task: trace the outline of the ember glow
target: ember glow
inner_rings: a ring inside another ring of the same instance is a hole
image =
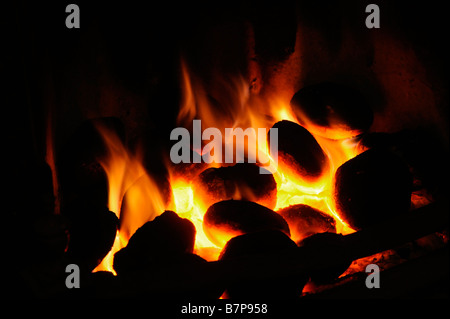
[[[196,229],[195,253],[209,261],[217,260],[222,248],[209,240],[203,229],[203,217],[209,207],[203,207],[201,198],[197,198],[190,180],[173,168],[174,164],[168,165],[173,201],[166,205],[162,199],[161,191],[145,170],[138,154],[132,154],[117,137],[106,130],[99,128],[109,149],[109,156],[100,162],[107,174],[109,183],[109,207],[121,220],[114,245],[109,253],[94,271],[105,270],[115,273],[113,267],[113,254],[126,245],[133,233],[146,222],[152,220],[166,209],[172,209],[181,217],[191,220]],[[225,136],[227,127],[257,130],[263,128],[268,131],[277,121],[286,120],[300,124],[291,110],[288,102],[277,99],[263,99],[250,95],[249,86],[241,77],[225,82],[230,84],[225,87],[223,94],[215,97],[216,103],[233,103],[225,110],[218,110],[209,100],[205,89],[189,72],[183,62],[181,85],[184,97],[177,120],[179,125],[189,130],[195,129],[188,124],[199,118],[203,126],[216,128]],[[330,161],[329,168],[317,179],[312,182],[303,180],[289,167],[269,165],[274,162],[269,153],[269,146],[266,139],[259,139],[255,149],[240,145],[235,145],[243,148],[246,156],[254,156],[258,163],[270,163],[264,165],[273,173],[277,186],[277,199],[275,211],[288,206],[298,204],[305,204],[318,209],[333,217],[336,221],[337,233],[347,234],[355,231],[342,221],[335,209],[332,193],[332,185],[335,172],[339,166],[362,151],[356,147],[356,142],[350,139],[337,139],[341,137],[337,132],[336,139],[327,139],[313,134]],[[204,141],[194,141],[193,150],[201,153]],[[218,167],[217,161],[213,161],[208,167]],[[306,129],[310,129],[304,124]]]
[[[196,229],[196,238],[194,252],[209,261],[216,260],[220,253],[221,248],[211,242],[204,233],[203,226],[203,217],[206,211],[207,207],[206,208],[201,205],[200,201],[195,201],[194,197],[194,193],[190,183],[181,179],[171,179],[172,193],[173,191],[175,206],[175,210],[180,217],[189,219],[194,225]]]

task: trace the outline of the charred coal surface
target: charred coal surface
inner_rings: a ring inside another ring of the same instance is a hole
[[[231,238],[237,235],[242,234],[266,230],[279,230],[290,236],[289,226],[282,216],[267,208],[254,202],[239,200],[228,200],[219,202],[211,206],[205,214],[203,224],[203,229],[210,240],[218,245],[223,245]]]
[[[291,168],[293,171],[307,181],[316,181],[329,167],[329,162],[328,158],[312,134],[302,126],[290,121],[284,120],[274,124],[273,127],[278,129],[278,158],[280,165]],[[268,134],[269,148],[270,146],[270,130]]]
[[[68,229],[70,238],[67,251],[67,257],[71,262],[80,266],[85,271],[92,271],[101,261],[111,249],[115,239],[119,223],[118,219],[114,213],[110,211],[105,207],[103,209],[90,206],[73,206],[73,211],[69,214],[68,223]]]
[[[387,150],[383,149],[371,149],[342,164],[336,171],[334,185],[334,198],[340,215],[353,229],[360,229],[386,220],[393,216],[408,212],[411,202],[412,178],[407,165],[398,156]]]
[[[244,279],[240,282],[227,285],[226,292],[228,297],[234,299],[293,299],[299,296],[307,280],[307,276],[300,276],[293,278],[284,276],[280,273],[275,280],[271,279],[264,280]],[[224,261],[242,257],[248,257],[254,254],[261,254],[285,251],[288,250],[295,250],[297,246],[286,234],[278,230],[266,230],[242,235],[235,237],[228,242],[222,251],[219,259]]]
[[[287,222],[290,228],[293,240],[297,242],[307,237],[317,233],[321,233],[325,232],[334,233],[336,232],[336,223],[333,217],[330,216],[319,210],[305,204],[297,204],[278,210],[277,213],[281,215]]]
[[[314,254],[326,254],[326,251],[332,250],[337,251],[343,251],[344,247],[344,236],[340,234],[324,232],[313,235],[302,240],[299,244],[300,247],[305,250],[310,252],[314,252]],[[320,284],[331,282],[339,277],[350,265],[353,260],[349,259],[336,266],[313,269],[308,275],[313,282]]]
[[[130,239],[126,247],[117,252],[114,257],[114,270],[120,275],[147,268],[150,269],[158,265],[170,263],[186,254],[192,254],[194,246],[196,229],[192,222],[187,219],[181,218],[175,213],[171,211],[166,211],[152,221],[146,223],[137,230]]]
[[[275,207],[277,198],[277,186],[274,178],[272,174],[260,174],[260,167],[255,164],[247,163],[238,163],[232,166],[216,168],[209,168],[204,171],[193,180],[193,188],[195,198],[203,203],[206,208],[220,201],[233,199],[238,200],[247,200],[252,201],[272,209]]]

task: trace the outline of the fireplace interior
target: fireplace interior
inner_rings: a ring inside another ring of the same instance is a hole
[[[9,8],[1,29],[4,48],[1,53],[4,148],[6,187],[2,222],[6,243],[2,253],[5,268],[4,289],[13,298],[290,299],[419,298],[449,298],[448,227],[448,49],[443,38],[445,15],[438,7],[380,0],[381,28],[369,30],[365,25],[367,1],[349,1],[290,1],[270,5],[251,1],[215,4],[208,2],[165,4],[94,4],[80,1],[80,29],[69,29],[64,25],[66,4],[16,3]],[[268,133],[258,140],[258,150],[251,150],[249,138],[242,146],[245,155],[225,163],[226,152],[204,148],[212,138],[195,145],[195,120],[201,120],[202,129],[215,128],[226,138],[226,128],[264,128]],[[190,138],[189,163],[174,163],[169,156],[176,142],[169,136],[178,127],[186,128]],[[262,158],[270,158],[271,128],[278,128],[278,165],[264,164]],[[72,263],[80,267],[80,288],[68,289],[66,267]],[[382,287],[368,290],[366,266],[377,265]],[[260,166],[269,169],[269,174],[260,174]],[[211,164],[202,155],[209,152]]]

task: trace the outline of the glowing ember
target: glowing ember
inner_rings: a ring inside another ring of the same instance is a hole
[[[195,77],[188,73],[186,66],[182,63],[183,85],[185,98],[178,117],[179,124],[186,124],[196,118],[200,118],[207,125],[216,127],[223,132],[232,120],[233,127],[270,128],[274,123],[283,120],[287,120],[298,123],[288,103],[276,99],[263,101],[257,97],[250,98],[248,94],[248,87],[244,85],[236,85],[237,90],[233,93],[237,96],[233,99],[239,103],[230,107],[231,114],[227,113],[221,117],[217,115],[213,106],[208,101],[204,88],[194,81]],[[327,155],[331,164],[329,170],[313,183],[308,183],[300,179],[288,169],[281,167],[274,171],[271,166],[277,185],[277,202],[275,210],[296,204],[306,204],[318,209],[332,216],[336,221],[337,232],[347,234],[354,231],[340,218],[335,209],[332,194],[333,177],[337,168],[342,164],[362,152],[362,149],[357,150],[355,141],[350,139],[344,140],[333,140],[315,136],[317,141]],[[203,232],[203,216],[207,208],[199,206],[200,199],[193,192],[188,181],[182,181],[184,176],[171,176],[171,183],[174,195],[177,213],[192,220],[197,229],[196,252],[203,257],[211,261],[215,256],[204,252],[217,251],[221,249],[210,242]],[[269,157],[267,141],[258,141],[258,151]],[[214,98],[221,104],[221,97],[225,102],[230,98],[219,95]],[[240,83],[242,82],[230,80],[229,83]]]
[[[180,180],[171,181],[172,188],[176,210],[177,213],[180,217],[187,218],[192,221],[196,229],[196,241],[194,249],[194,252],[209,261],[213,260],[217,260],[221,247],[219,247],[214,244],[208,239],[203,230],[203,217],[207,208],[202,207],[201,204],[194,201],[194,194],[192,188],[188,182],[180,179]]]

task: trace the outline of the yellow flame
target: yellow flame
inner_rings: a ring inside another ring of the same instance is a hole
[[[249,127],[254,129],[263,128],[269,129],[278,121],[287,120],[300,124],[298,118],[293,112],[288,101],[282,100],[281,96],[263,97],[250,94],[248,83],[238,76],[234,79],[225,79],[218,75],[217,83],[232,83],[218,92],[208,92],[203,84],[196,80],[195,75],[187,69],[186,63],[182,62],[182,86],[184,99],[177,119],[179,124],[186,123],[190,124],[194,117],[202,120],[202,128],[215,127],[223,133],[227,127],[234,128],[239,127],[244,130]],[[257,152],[257,158],[269,158],[269,163],[266,167],[273,173],[277,184],[277,202],[275,210],[299,203],[307,204],[328,214],[336,220],[337,231],[345,234],[353,231],[339,216],[334,206],[332,190],[333,178],[338,167],[359,153],[352,139],[343,140],[341,131],[335,128],[327,132],[334,139],[326,139],[315,134],[317,130],[306,117],[302,117],[302,122],[313,135],[330,160],[329,169],[317,180],[313,182],[303,180],[289,167],[276,166],[269,153],[267,139],[258,139]],[[192,220],[196,226],[198,234],[196,248],[214,247],[203,232],[202,221],[206,208],[201,208],[197,203],[201,202],[201,198],[197,198],[189,184],[180,182],[183,176],[171,176],[171,182],[176,204],[177,212]],[[217,105],[224,105],[226,101],[234,101],[232,105],[225,105],[229,113],[221,114]],[[213,105],[208,98],[212,94],[218,103]],[[222,145],[227,148],[226,139]]]
[[[181,85],[183,92],[177,123],[190,129],[193,119],[202,119],[202,129],[216,127],[224,137],[226,128],[252,128],[256,131],[260,128],[270,129],[277,121],[287,120],[299,123],[289,105],[289,101],[283,101],[278,97],[268,98],[250,94],[248,83],[241,76],[234,79],[218,79],[221,89],[217,92],[208,92],[189,70],[185,62],[181,62]],[[126,245],[130,237],[138,227],[162,213],[166,207],[159,189],[145,170],[138,156],[131,154],[114,134],[102,132],[111,154],[101,162],[108,176],[109,188],[109,208],[121,218],[121,228],[118,232],[112,249],[95,271],[106,270],[114,272],[112,265],[114,253]],[[327,139],[313,134],[330,160],[330,169],[313,183],[302,180],[288,168],[277,167],[270,156],[267,139],[258,137],[257,150],[245,149],[249,152],[258,152],[256,158],[269,158],[267,168],[273,173],[277,184],[277,201],[275,210],[299,203],[306,204],[325,212],[335,219],[338,233],[346,234],[354,231],[339,217],[335,208],[332,191],[333,179],[336,169],[345,162],[357,155],[361,150],[356,149],[354,140],[342,140],[340,132],[336,131],[335,139]],[[208,207],[202,207],[202,199],[196,197],[191,184],[185,177],[169,172],[175,210],[179,216],[191,220],[196,229],[195,253],[208,260],[216,260],[222,248],[210,242],[203,229],[203,217]],[[215,104],[211,103],[210,95],[214,98]],[[217,163],[210,163],[209,167],[217,166]],[[222,146],[226,142],[222,139]]]
[[[188,182],[180,178],[178,179],[171,177],[171,183],[175,206],[176,211],[179,216],[191,220],[196,229],[195,252],[197,254],[209,261],[213,260],[217,260],[221,248],[212,243],[205,234],[203,228],[203,218],[207,208],[202,207],[199,201],[195,201],[192,187]]]

